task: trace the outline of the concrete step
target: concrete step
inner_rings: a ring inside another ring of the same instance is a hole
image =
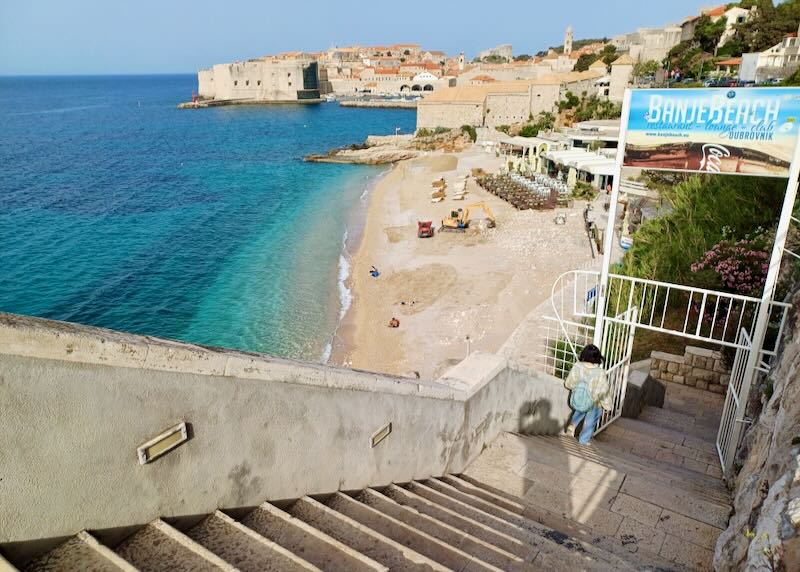
[[[708,415],[720,417],[726,395],[711,392],[680,384],[665,382],[665,388],[666,392],[665,399],[663,406],[664,409],[683,413],[690,415],[707,417]]]
[[[466,475],[459,475],[460,479],[497,497],[506,498],[508,502],[522,504],[525,517],[560,531],[566,531],[574,538],[583,540],[631,562],[639,562],[638,569],[702,571],[710,570],[717,539],[721,531],[716,528],[682,516],[667,510],[663,510],[654,529],[640,523],[634,519],[622,522],[619,530],[622,534],[612,537],[604,535],[591,528],[576,521],[529,504],[504,491],[478,481]],[[656,556],[652,551],[659,543],[661,547]],[[632,511],[625,511],[632,516],[638,516]],[[654,539],[658,543],[653,547]]]
[[[362,572],[382,572],[387,570],[386,566],[370,559],[314,527],[269,503],[264,503],[241,519],[241,523],[323,570]]]
[[[410,507],[396,502],[390,497],[372,489],[367,489],[355,495],[355,499],[394,519],[423,532],[449,546],[472,556],[483,562],[507,571],[529,571],[538,570],[531,563],[513,553],[508,552],[469,533]],[[537,555],[534,551],[531,560]]]
[[[289,513],[355,550],[380,563],[391,570],[405,570],[419,572],[437,571],[444,572],[446,567],[414,550],[379,533],[344,514],[309,497],[302,497],[288,508]]]
[[[82,531],[58,547],[33,561],[25,569],[26,571],[37,572],[71,570],[83,570],[93,572],[135,572],[136,568],[111,550],[97,541],[89,532]],[[0,563],[0,570],[4,569]]]
[[[644,479],[684,490],[688,493],[724,505],[730,505],[730,497],[722,479],[680,464],[681,459],[671,462],[664,460],[662,453],[666,451],[654,446],[646,447],[643,443],[603,432],[597,436],[589,447],[581,446],[573,439],[567,436],[518,436],[536,446],[536,461],[559,468],[568,466],[570,471],[576,471],[584,479],[592,475],[601,476],[612,485],[625,476]],[[565,455],[569,455],[571,459],[565,459]],[[617,481],[609,482],[615,477]]]
[[[709,412],[705,415],[692,415],[672,410],[649,406],[645,406],[637,419],[656,425],[695,436],[705,440],[715,437],[719,428],[720,412],[713,413]]]
[[[683,474],[674,474],[677,469],[670,467],[660,474],[631,460],[620,461],[618,451],[601,451],[597,443],[587,446],[576,445],[573,439],[566,437],[526,437],[507,434],[500,437],[468,467],[463,476],[513,496],[524,503],[528,516],[553,528],[578,537],[569,526],[576,525],[579,532],[606,537],[620,549],[641,551],[677,562],[688,569],[697,568],[697,562],[710,562],[713,556],[707,545],[707,539],[715,539],[726,525],[731,505],[703,492],[702,487],[693,492],[684,480],[690,475],[702,480],[712,478],[683,470]],[[674,530],[671,523],[681,521],[702,532],[702,541]],[[693,556],[687,559],[674,548],[684,541],[688,542]],[[679,486],[667,481],[669,475]],[[611,550],[613,546],[605,543],[604,548]]]
[[[451,526],[502,550],[508,553],[513,554],[525,561],[532,562],[537,558],[540,552],[540,547],[522,540],[493,528],[481,521],[494,518],[487,514],[481,515],[480,520],[471,518],[462,511],[456,510],[430,500],[411,491],[411,485],[405,485],[409,488],[405,488],[395,485],[390,485],[382,493],[399,504],[412,509],[421,514],[430,516],[440,522]],[[455,504],[450,502],[451,507]]]
[[[222,571],[231,572],[237,570],[236,568],[160,519],[157,519],[142,528],[116,547],[115,552],[139,570],[145,572],[192,572]]]
[[[450,482],[437,479],[432,479],[421,483],[414,482],[408,485],[410,490],[415,493],[507,535],[536,547],[541,552],[534,563],[543,569],[596,570],[637,570],[642,568],[628,561],[591,544],[530,519],[504,505],[504,500],[500,498],[488,500],[461,490]],[[518,508],[522,511],[523,505],[519,504]]]
[[[613,426],[595,437],[593,444],[602,450],[612,447],[621,453],[623,457],[639,459],[643,465],[656,466],[673,475],[678,476],[690,482],[709,487],[725,492],[718,455],[692,446],[681,445],[638,434],[633,430]]]
[[[697,436],[692,434],[688,434],[678,429],[660,426],[637,419],[625,418],[620,418],[608,427],[606,431],[614,430],[622,428],[639,435],[646,436],[649,442],[656,442],[654,443],[667,442],[676,445],[682,445],[704,451],[708,453],[715,454],[716,450],[715,442],[716,438],[716,433],[702,436]]]
[[[412,549],[449,569],[456,570],[490,572],[497,572],[501,569],[488,564],[459,549],[449,545],[426,533],[412,526],[408,525],[342,493],[336,493],[326,502],[327,506],[345,515],[380,534]]]
[[[229,517],[220,511],[216,511],[184,534],[243,572],[255,572],[259,571],[270,572],[312,572],[320,569],[279,545]]]

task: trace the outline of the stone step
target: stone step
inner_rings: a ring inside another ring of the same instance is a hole
[[[655,529],[643,525],[634,519],[622,523],[620,527],[621,534],[613,539],[575,521],[526,503],[522,514],[531,519],[561,531],[567,531],[572,537],[582,539],[626,559],[640,562],[640,569],[706,571],[711,569],[714,548],[721,530],[682,516],[663,509]],[[508,502],[516,502],[520,500],[506,492],[476,480],[466,475],[460,475],[459,478],[497,497],[506,498]],[[654,540],[658,540],[662,544],[657,556],[648,551],[652,546]]]
[[[327,506],[357,521],[378,533],[418,552],[452,570],[495,572],[502,569],[490,565],[469,554],[449,545],[414,527],[408,525],[342,493],[336,493],[326,502]]]
[[[589,460],[594,463],[626,473],[630,473],[683,489],[690,493],[708,497],[724,504],[729,504],[730,500],[729,494],[723,480],[714,473],[701,471],[693,466],[687,466],[681,455],[691,455],[695,453],[701,456],[702,463],[706,462],[705,453],[698,450],[687,451],[671,444],[669,449],[653,444],[649,446],[640,439],[636,441],[631,433],[623,435],[605,431],[595,437],[589,447],[580,446],[574,439],[567,436],[552,436],[520,437],[536,442],[538,446],[547,446],[553,463],[559,463],[565,451],[581,459]],[[705,466],[716,468],[717,464]],[[668,451],[671,456],[664,456]]]
[[[701,439],[705,439],[716,436],[719,426],[720,417],[719,413],[714,414],[710,414],[706,417],[692,415],[667,409],[649,406],[645,406],[639,416],[639,420],[648,422],[652,424],[693,435]]]
[[[427,499],[413,492],[409,488],[405,488],[395,485],[389,485],[382,493],[399,504],[412,509],[423,515],[429,516],[442,523],[449,525],[508,553],[513,554],[525,561],[532,562],[536,559],[540,551],[540,547],[518,539],[495,529],[462,513]]]
[[[489,500],[462,489],[458,483],[469,484],[449,476],[446,480],[431,479],[422,483],[412,483],[412,490],[429,498],[433,497],[429,490],[438,494],[438,502],[443,503],[457,501],[460,510],[493,527],[526,542],[542,546],[542,553],[549,558],[537,558],[536,563],[547,569],[608,570],[638,570],[643,569],[641,562],[633,562],[560,530],[531,519],[521,513],[505,507],[503,499],[496,497]],[[517,503],[517,509],[524,512],[524,505]],[[489,515],[492,519],[487,519],[481,513]]]
[[[626,458],[639,459],[643,465],[657,466],[671,475],[679,476],[689,482],[719,490],[727,496],[717,455],[704,450],[640,435],[631,430],[612,426],[595,437],[592,443],[607,454],[610,447]]]
[[[724,404],[725,396],[696,389],[688,386],[678,385],[671,383],[666,383],[666,396],[663,407],[664,410],[673,411],[690,415],[705,417],[714,417],[719,418]]]
[[[516,571],[531,571],[539,569],[525,559],[491,544],[458,528],[445,523],[433,517],[418,511],[411,507],[397,503],[391,498],[373,489],[367,489],[355,495],[356,499],[382,513],[422,532],[485,563],[490,564],[503,570]],[[538,554],[533,552],[531,560]]]
[[[636,419],[626,418],[619,418],[605,430],[608,431],[625,429],[638,435],[646,436],[649,442],[666,442],[678,445],[682,445],[704,451],[711,454],[716,454],[716,433],[699,437],[699,436],[687,434],[680,430],[656,425]]]
[[[220,511],[216,511],[184,534],[241,571],[246,572],[264,571],[269,572],[312,572],[320,569],[279,545],[229,517]]]
[[[608,570],[610,565],[605,557],[600,557],[589,550],[584,550],[580,543],[571,541],[558,532],[533,524],[526,528],[518,526],[494,515],[478,506],[471,505],[419,482],[415,482],[405,485],[404,490],[426,501],[429,506],[433,506],[490,530],[489,535],[499,536],[504,539],[502,545],[512,552],[515,545],[527,546],[538,552],[533,564],[544,570],[560,569],[562,567],[573,570]],[[517,547],[516,550],[525,550]]]
[[[405,570],[419,572],[437,571],[445,572],[448,568],[410,548],[378,533],[357,521],[309,497],[302,497],[288,508],[289,513],[355,550],[380,563],[391,570]]]
[[[82,531],[59,546],[28,564],[25,570],[32,572],[39,572],[63,570],[90,570],[94,572],[135,572],[136,568],[110,549],[102,544],[88,532]],[[0,571],[5,569],[0,561]],[[8,563],[8,570],[13,570]]]
[[[220,570],[230,572],[237,570],[236,568],[160,519],[156,519],[129,537],[116,547],[115,552],[142,572],[203,572]]]
[[[264,503],[249,513],[242,519],[241,523],[323,570],[337,570],[359,572],[382,572],[388,570],[385,566],[369,558],[275,506],[269,503]]]
[[[463,475],[519,498],[526,506],[528,516],[558,530],[576,535],[564,527],[573,523],[589,533],[608,537],[621,549],[643,550],[683,564],[689,569],[697,567],[692,562],[711,562],[711,551],[698,541],[691,547],[692,559],[686,560],[672,548],[680,541],[689,540],[666,530],[662,518],[676,513],[715,538],[726,525],[731,505],[652,479],[646,470],[635,474],[627,467],[621,480],[614,467],[584,457],[597,446],[575,446],[578,451],[572,452],[555,437],[522,437],[508,434],[500,437],[469,466]],[[610,550],[614,547],[607,544],[603,547]],[[539,462],[547,460],[552,466]],[[566,442],[575,441],[564,436]]]
[[[528,473],[544,472],[540,465],[545,465],[551,475],[551,480],[557,488],[562,489],[561,478],[567,478],[567,482],[574,484],[583,481],[618,490],[625,478],[639,479],[682,490],[687,494],[725,506],[730,504],[729,494],[722,481],[712,476],[695,472],[683,467],[638,455],[636,451],[640,444],[606,436],[603,432],[588,447],[579,445],[574,439],[567,436],[534,436],[508,435],[499,437],[494,445],[503,449],[494,456],[506,453],[515,457],[515,461],[509,460],[505,462],[519,475],[528,477]],[[564,477],[563,472],[569,473],[569,477]],[[480,467],[478,462],[472,469]]]

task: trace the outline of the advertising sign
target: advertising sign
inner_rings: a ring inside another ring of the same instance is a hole
[[[800,88],[700,88],[694,89],[648,89],[632,91],[623,166],[649,169],[781,177],[788,177],[790,165],[800,129]]]

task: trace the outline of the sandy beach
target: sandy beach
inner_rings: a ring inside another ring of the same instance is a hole
[[[477,166],[494,173],[500,166],[500,159],[476,146],[457,154],[430,153],[426,156],[398,163],[372,190],[360,245],[353,256],[350,283],[354,301],[338,332],[331,361],[351,368],[433,379],[464,358],[470,349],[496,353],[530,312],[549,297],[554,280],[563,272],[591,262],[591,253],[583,227],[582,212],[584,204],[578,201],[572,208],[547,211],[516,211],[512,206],[480,188],[470,176],[466,185],[469,193],[464,201],[453,200],[453,182]],[[472,224],[466,232],[436,232],[434,238],[417,238],[417,220],[432,220],[437,229],[449,211],[477,202],[487,202],[497,220],[496,228],[488,228],[481,210],[474,211]],[[448,181],[448,194],[444,201],[435,205],[430,202],[431,182],[442,177]],[[555,225],[554,218],[559,211],[567,213],[566,225]],[[392,316],[400,320],[400,328],[387,327]],[[369,272],[373,264],[381,275],[374,279]]]

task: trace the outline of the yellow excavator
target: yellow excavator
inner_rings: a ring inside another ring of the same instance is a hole
[[[489,206],[482,202],[468,205],[465,209],[460,209],[450,212],[450,216],[442,220],[442,225],[440,230],[453,231],[465,231],[469,226],[471,218],[471,212],[476,209],[481,209],[487,217],[489,229],[496,226],[496,220]]]

